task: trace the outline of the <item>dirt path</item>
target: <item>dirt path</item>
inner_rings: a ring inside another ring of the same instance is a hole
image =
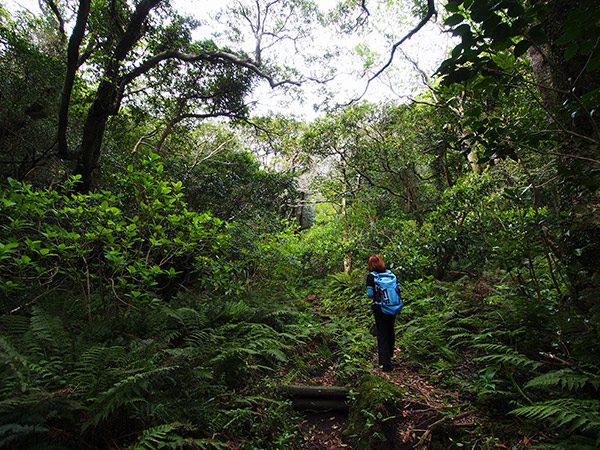
[[[426,449],[430,441],[433,429],[446,420],[439,412],[449,408],[456,408],[459,401],[457,393],[447,392],[433,385],[397,357],[393,371],[389,372],[384,372],[376,366],[375,360],[371,361],[370,374],[378,376],[406,391],[406,395],[400,402],[399,417],[394,420],[395,428],[394,436],[387,436],[395,441],[391,448],[417,448]],[[303,437],[302,450],[352,450],[351,446],[345,439],[343,432],[347,426],[347,415],[339,413],[316,412],[307,411],[303,413],[304,420],[300,428]],[[325,376],[319,377],[315,384],[331,385],[335,378],[335,374],[330,372]],[[458,417],[459,420],[469,420],[468,417]]]
[[[406,393],[399,403],[399,410],[394,412],[397,417],[388,423],[394,426],[393,435],[386,436],[389,441],[393,440],[395,444],[391,448],[417,448],[426,449],[431,438],[432,429],[446,420],[439,411],[456,408],[459,402],[458,393],[445,391],[438,386],[431,384],[403,359],[400,350],[396,349],[394,360],[394,369],[390,372],[383,372],[378,366],[374,339],[374,350],[369,366],[368,373],[382,378],[388,382],[398,386]],[[343,434],[348,425],[348,418],[346,414],[331,412],[302,411],[304,420],[300,427],[303,450],[352,450],[351,446]],[[314,376],[309,380],[296,380],[301,384],[307,384],[323,386],[335,386],[337,376],[335,367],[317,351],[319,346],[316,342],[310,342],[297,349],[301,353],[308,356],[307,364],[314,369]],[[315,296],[310,296],[305,299],[313,304],[315,312],[321,310]],[[330,315],[325,313],[320,316],[321,322],[326,322]]]
[[[308,412],[304,414],[305,419],[300,426],[300,430],[303,436],[302,450],[348,450],[352,448],[343,440],[343,431],[347,425],[347,415],[340,413],[325,413],[327,412],[317,413]]]

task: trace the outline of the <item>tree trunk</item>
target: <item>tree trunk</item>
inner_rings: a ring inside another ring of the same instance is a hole
[[[97,167],[107,122],[110,115],[115,114],[120,104],[117,91],[115,87],[116,81],[111,82],[107,80],[102,82],[98,89],[94,103],[90,108],[84,124],[83,133],[81,143],[81,151],[76,163],[75,172],[76,175],[81,175],[81,183],[78,189],[82,192],[89,192],[93,188],[94,182],[94,171]]]
[[[94,180],[93,176],[99,159],[106,126],[109,116],[114,115],[118,112],[123,94],[124,86],[128,81],[121,77],[120,72],[123,68],[123,62],[127,55],[141,37],[144,23],[149,13],[161,0],[141,0],[131,16],[126,28],[120,36],[114,35],[107,41],[118,40],[111,54],[107,55],[107,64],[103,72],[94,101],[88,112],[85,120],[81,142],[81,148],[76,152],[69,152],[67,144],[67,125],[68,111],[76,72],[80,63],[79,47],[83,38],[88,19],[89,8],[90,4],[89,0],[82,0],[79,8],[77,23],[69,43],[68,56],[68,67],[61,97],[58,132],[58,154],[63,160],[76,159],[75,174],[81,176],[81,182],[78,188],[81,192],[88,192],[93,188]],[[74,159],[72,155],[78,155]]]

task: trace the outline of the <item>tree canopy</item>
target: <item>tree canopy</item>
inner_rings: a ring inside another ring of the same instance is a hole
[[[591,0],[463,0],[399,2],[346,1],[329,5],[305,0],[235,0],[193,18],[178,3],[165,0],[41,0],[38,14],[0,6],[0,373],[0,448],[257,449],[331,448],[338,441],[354,449],[403,448],[597,448],[600,442],[600,239],[599,202],[600,5]],[[404,305],[396,320],[396,368],[389,374],[377,368],[370,302],[366,295],[367,259],[377,253],[400,280]],[[316,391],[288,385],[325,385],[324,392],[348,397],[303,402],[347,411],[342,432],[319,447],[302,400],[289,393]],[[421,46],[436,26],[453,45],[432,68]],[[285,96],[287,108],[267,112],[259,108],[266,90]],[[313,119],[297,114],[303,100],[323,107]],[[411,96],[402,84],[413,79]]]

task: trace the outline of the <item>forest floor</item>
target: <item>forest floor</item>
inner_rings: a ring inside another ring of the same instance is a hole
[[[347,425],[347,415],[343,413],[329,412],[312,412],[304,414],[304,420],[300,426],[300,430],[303,437],[302,449],[309,450],[338,450],[342,449],[346,450],[351,449],[350,445],[346,443],[343,436],[343,432]]]
[[[428,449],[433,441],[437,442],[437,447],[459,449],[468,446],[468,448],[515,449],[532,449],[532,442],[514,422],[503,420],[507,417],[494,417],[489,412],[478,410],[462,398],[460,392],[448,390],[434,380],[420,374],[404,360],[401,355],[397,355],[394,361],[394,369],[390,372],[384,372],[376,365],[376,355],[370,362],[372,367],[368,372],[372,375],[378,376],[399,387],[406,393],[395,410],[390,414],[394,416],[385,429],[386,448],[391,450]],[[353,450],[344,433],[348,425],[348,415],[332,412],[317,412],[305,411],[300,429],[303,439],[302,450]],[[318,385],[335,385],[335,372],[331,370],[314,381]]]
[[[441,415],[440,411],[459,407],[459,392],[447,392],[441,386],[431,383],[404,359],[399,348],[396,349],[393,361],[394,367],[391,372],[383,372],[377,363],[377,354],[375,337],[373,337],[373,355],[369,363],[368,373],[378,376],[391,383],[396,385],[406,392],[406,397],[399,402],[401,411],[395,412],[398,417],[391,422],[393,430],[385,437],[395,443],[388,448],[399,449],[428,448],[427,444],[431,439],[432,429],[447,420]],[[302,450],[351,450],[352,448],[343,432],[348,426],[348,414],[336,412],[303,411],[300,431],[303,439]],[[307,357],[307,364],[316,368],[313,379],[301,380],[299,384],[307,384],[319,386],[335,386],[337,377],[335,365],[328,365],[316,350],[317,344],[313,342],[296,349]],[[308,296],[306,299],[318,313],[320,320],[323,324],[328,321],[329,315],[322,312],[316,296]],[[461,413],[457,419],[461,423],[468,422],[467,413]]]
[[[376,355],[371,362],[372,366],[368,373],[381,377],[390,383],[395,384],[407,392],[406,397],[400,402],[401,406],[400,418],[395,421],[402,423],[395,433],[394,442],[389,448],[426,448],[434,428],[446,420],[439,412],[443,410],[457,407],[459,402],[459,394],[455,392],[449,392],[431,383],[408,365],[403,362],[401,356],[396,356],[394,363],[394,369],[390,372],[384,372],[376,365]],[[344,435],[348,422],[347,414],[332,412],[318,412],[304,411],[304,421],[300,428],[303,438],[303,450],[352,450]],[[334,370],[328,370],[324,375],[314,380],[314,384],[326,386],[331,386],[335,384],[335,374]],[[453,422],[460,421],[466,426],[472,419],[465,413],[453,419]]]
[[[372,358],[367,362],[366,373],[378,377],[400,388],[403,394],[391,410],[384,407],[372,412],[384,414],[379,431],[384,437],[386,449],[395,450],[425,450],[431,447],[454,449],[466,448],[507,449],[526,450],[532,448],[532,441],[514,418],[508,418],[493,407],[475,406],[466,392],[462,392],[456,384],[453,390],[440,381],[445,377],[442,373],[430,375],[421,374],[400,349],[396,348],[392,372],[383,372],[377,363],[376,341],[374,336]],[[299,430],[301,437],[300,449],[305,450],[353,450],[345,430],[349,427],[348,414],[334,411],[305,411],[299,411],[301,422]],[[324,343],[317,340],[301,344],[296,350],[303,358],[308,370],[290,383],[320,386],[338,386],[336,366],[319,350]],[[453,375],[460,375],[464,379],[472,378],[475,368],[469,358],[465,357],[465,361],[453,369]],[[306,298],[318,313],[319,322],[324,325],[329,319],[328,315],[321,312],[315,296]]]

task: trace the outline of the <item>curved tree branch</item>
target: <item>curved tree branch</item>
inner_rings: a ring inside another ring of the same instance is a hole
[[[392,64],[397,50],[402,44],[413,36],[424,27],[435,14],[437,17],[437,13],[435,9],[434,0],[427,0],[427,12],[424,18],[408,33],[399,41],[395,43],[392,47],[388,61],[374,74],[367,80],[367,83],[363,92],[360,96],[348,103],[356,102],[361,99],[366,94],[371,82],[380,76]]]
[[[56,18],[58,22],[58,30],[60,35],[62,39],[66,39],[65,26],[65,22],[60,11],[57,6],[54,0],[42,0],[42,2],[46,4],[51,10]]]
[[[150,58],[123,77],[122,85],[126,85],[134,79],[150,70],[156,66],[161,62],[170,59],[175,59],[186,62],[190,62],[205,61],[213,63],[220,62],[228,62],[241,67],[247,68],[261,78],[267,80],[272,89],[284,85],[294,85],[299,86],[303,83],[301,81],[287,80],[277,81],[270,75],[261,70],[257,64],[248,58],[243,58],[234,54],[222,51],[205,52],[194,54],[189,54],[174,50],[169,50],[161,53]]]

